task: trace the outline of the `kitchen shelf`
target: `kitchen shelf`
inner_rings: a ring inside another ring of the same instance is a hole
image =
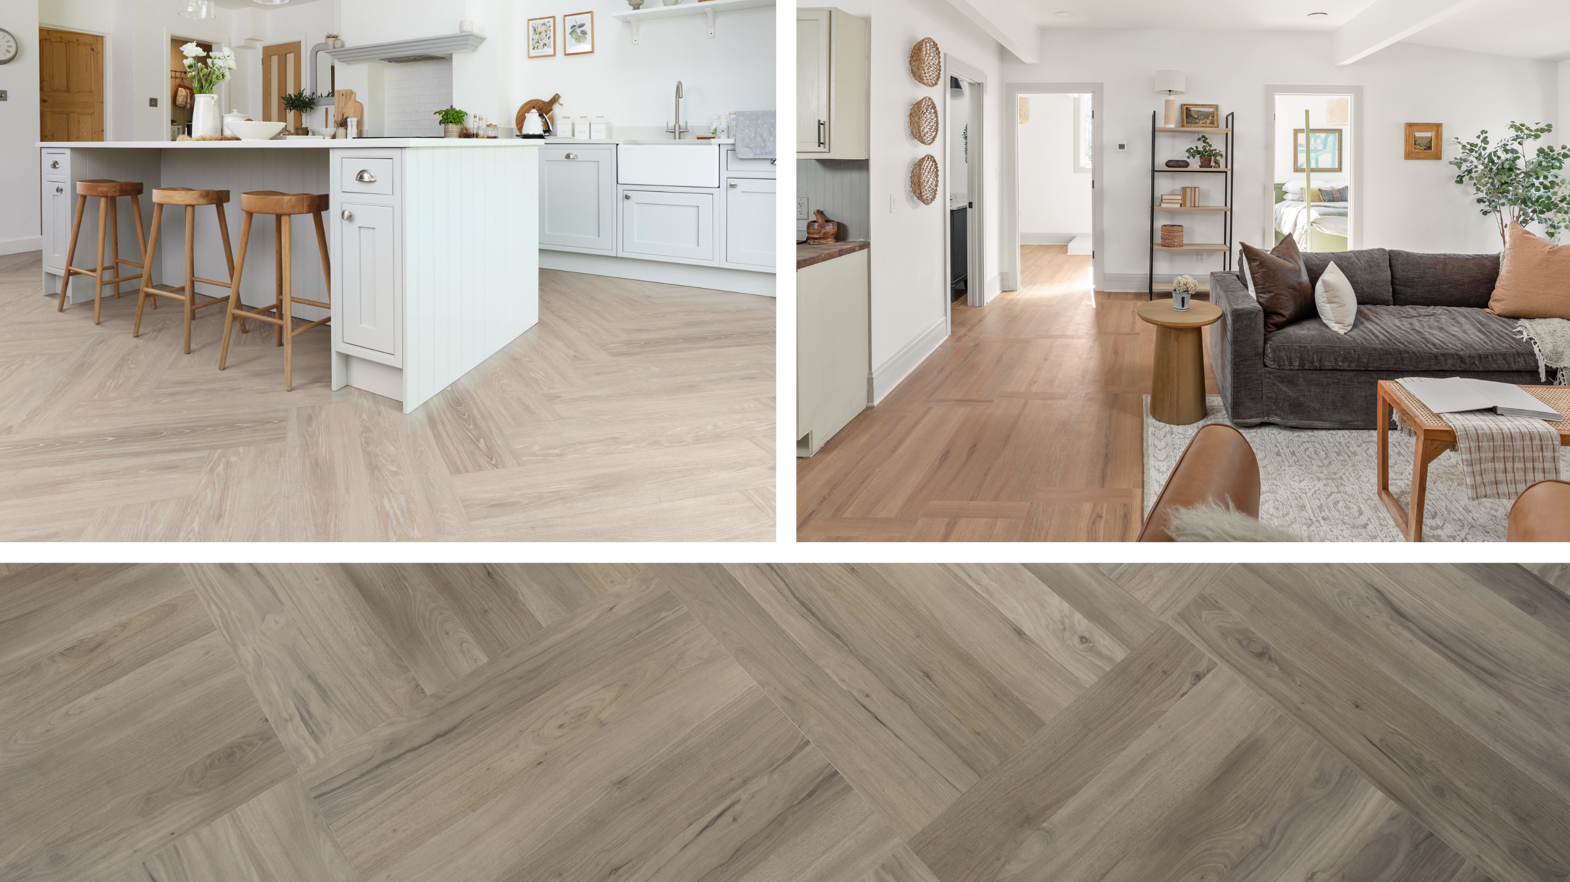
[[[1157,251],[1172,252],[1207,252],[1224,253],[1230,250],[1229,244],[1221,243],[1191,243],[1175,247],[1153,244],[1152,248]]]
[[[613,13],[612,17],[630,24],[632,28],[632,45],[639,45],[641,22],[654,19],[701,15],[706,15],[708,22],[708,37],[712,39],[715,35],[715,16],[717,12],[776,6],[775,0],[704,0],[700,2],[693,0],[684,0],[676,5],[650,5],[661,0],[646,0],[645,6],[639,9]]]

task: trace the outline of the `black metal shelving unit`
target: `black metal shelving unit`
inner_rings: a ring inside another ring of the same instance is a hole
[[[1214,244],[1224,246],[1223,270],[1230,271],[1234,236],[1233,214],[1235,187],[1234,161],[1235,121],[1233,112],[1225,116],[1225,125],[1219,129],[1164,127],[1158,126],[1157,112],[1152,110],[1152,130],[1150,214],[1148,294],[1152,301],[1157,290],[1154,279],[1156,254],[1165,251],[1160,245],[1157,230],[1157,214],[1162,211],[1189,213],[1218,213],[1222,215],[1223,242]],[[1161,209],[1157,192],[1158,176],[1164,174],[1224,174],[1223,206],[1180,209]],[[1189,168],[1173,169],[1160,165],[1157,157],[1158,137],[1163,134],[1199,135],[1218,134],[1223,135],[1224,165],[1218,169]],[[1172,251],[1171,253],[1197,253],[1192,251]],[[1170,293],[1170,287],[1165,287],[1162,293]],[[1204,290],[1208,291],[1208,282],[1204,282]]]

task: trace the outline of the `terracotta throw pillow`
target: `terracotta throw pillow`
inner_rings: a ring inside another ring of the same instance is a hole
[[[1247,244],[1241,244],[1243,256],[1251,286],[1263,311],[1263,330],[1266,335],[1302,319],[1317,316],[1315,297],[1300,251],[1292,237],[1286,237],[1268,253]]]
[[[1497,282],[1488,304],[1487,312],[1513,318],[1551,318],[1570,319],[1570,245],[1554,246],[1549,240],[1536,236],[1517,223],[1513,223],[1507,228],[1505,249]]]

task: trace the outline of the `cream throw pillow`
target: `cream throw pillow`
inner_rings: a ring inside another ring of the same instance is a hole
[[[1537,236],[1516,223],[1511,223],[1506,232],[1506,247],[1502,257],[1501,270],[1487,308],[1488,312],[1512,318],[1551,318],[1570,319],[1570,245],[1555,246],[1548,240]]]
[[[1357,304],[1355,293],[1350,282],[1343,271],[1332,261],[1321,276],[1314,289],[1315,301],[1319,317],[1332,331],[1344,335],[1352,328],[1356,318]]]

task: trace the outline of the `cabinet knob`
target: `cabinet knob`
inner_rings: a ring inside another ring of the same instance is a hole
[[[625,193],[624,196],[624,200],[630,200],[634,197],[629,193]]]
[[[735,190],[738,186],[737,182],[730,182],[728,187]]]
[[[355,180],[361,183],[372,184],[377,182],[377,177],[367,169],[363,169],[355,175]]]
[[[58,194],[63,194],[64,190],[63,191],[63,186],[57,186],[54,191]]]
[[[564,158],[568,160],[575,160],[579,159],[579,155],[575,153],[569,153],[564,154]]]
[[[51,162],[51,169],[57,169],[61,166],[58,160],[55,160]]]
[[[341,214],[342,219],[346,222],[352,222],[354,219],[354,213],[346,208]]]

